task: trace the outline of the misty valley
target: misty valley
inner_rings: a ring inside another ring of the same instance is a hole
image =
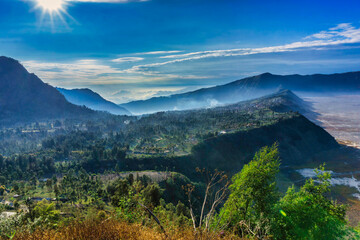
[[[18,61],[7,57],[0,57],[0,231],[0,239],[96,239],[118,239],[121,235],[128,239],[167,239],[307,239],[333,239],[342,235],[346,239],[356,239],[360,236],[357,229],[360,219],[360,195],[359,84],[360,72],[329,75],[293,75],[283,76],[266,73],[222,85],[174,95],[159,97],[117,105],[89,89],[72,89],[54,88],[26,70]]]

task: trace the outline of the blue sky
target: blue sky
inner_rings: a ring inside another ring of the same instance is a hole
[[[118,103],[191,90],[204,87],[222,84],[248,76],[269,72],[277,74],[303,74],[343,72],[360,70],[360,2],[347,0],[339,1],[291,1],[227,0],[133,0],[0,0],[0,54],[18,59],[29,69],[51,85],[69,88],[89,87],[108,99]],[[53,2],[48,9],[58,4],[63,10],[52,11],[44,9],[43,1]]]

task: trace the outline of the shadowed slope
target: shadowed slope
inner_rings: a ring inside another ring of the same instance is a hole
[[[31,74],[17,61],[13,59],[5,57],[0,57],[0,116],[2,124],[8,124],[20,121],[29,121],[47,119],[61,118],[70,117],[93,116],[95,112],[87,108],[76,106],[70,103],[53,87],[41,81],[35,74]]]

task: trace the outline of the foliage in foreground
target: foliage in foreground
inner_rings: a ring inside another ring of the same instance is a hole
[[[266,147],[257,152],[252,161],[243,167],[242,171],[234,176],[230,188],[231,193],[220,214],[223,224],[228,224],[228,228],[230,228],[242,235],[255,235],[256,237],[269,235],[269,226],[270,216],[272,212],[272,208],[276,202],[279,195],[276,189],[275,177],[279,170],[279,159],[277,145],[273,145],[272,147]]]
[[[226,235],[222,233],[214,234],[209,233],[198,238],[197,239],[191,229],[179,229],[168,233],[168,237],[156,229],[143,226],[137,223],[129,223],[112,219],[106,219],[102,221],[96,220],[92,220],[88,220],[83,222],[77,221],[66,226],[56,230],[48,229],[42,229],[40,228],[33,232],[21,232],[16,234],[13,240],[76,240],[82,239],[91,240],[117,240],[121,239],[132,240],[157,240],[170,239],[189,240],[198,239],[229,240],[231,239],[236,240],[241,238],[230,235]]]
[[[304,186],[301,187],[299,191],[296,191],[294,187],[290,187],[284,197],[275,205],[274,210],[282,213],[280,217],[277,218],[273,228],[274,235],[279,239],[287,238],[294,239],[338,239],[351,234],[350,230],[346,225],[347,223],[345,218],[346,212],[346,206],[339,204],[336,202],[328,199],[326,195],[330,190],[330,184],[329,180],[331,177],[329,172],[325,172],[322,166],[321,170],[317,170],[317,180],[311,179],[307,180]]]
[[[212,173],[198,169],[206,176],[205,187],[203,198],[193,196],[195,185],[189,184],[184,187],[188,196],[188,207],[179,200],[176,205],[163,199],[163,189],[157,184],[144,177],[135,177],[131,173],[124,179],[119,178],[107,186],[106,190],[102,188],[99,179],[94,180],[96,192],[90,204],[93,214],[87,215],[82,212],[73,218],[62,218],[55,204],[44,200],[34,205],[28,204],[29,212],[20,214],[6,221],[0,221],[0,238],[9,239],[87,239],[197,239],[201,240],[216,239],[278,239],[307,240],[330,239],[360,239],[358,233],[347,225],[345,217],[346,207],[329,199],[330,183],[330,173],[325,171],[323,166],[318,170],[316,179],[310,179],[298,190],[291,186],[282,198],[276,186],[276,176],[279,171],[280,162],[277,144],[270,147],[265,147],[256,153],[252,161],[243,168],[241,172],[233,176],[230,186],[227,176],[222,172],[216,171]],[[81,178],[85,182],[90,182],[86,186],[92,186],[89,176],[85,175]],[[105,196],[103,204],[96,204],[97,197]],[[69,181],[73,178],[67,177],[61,181],[76,183],[80,181]],[[70,194],[78,198],[83,200],[80,194]],[[75,201],[71,201],[65,206],[73,205]],[[173,187],[170,180],[166,185]],[[111,203],[112,207],[108,206],[105,202]],[[197,208],[192,204],[197,201]],[[227,196],[226,203],[222,204]]]
[[[330,173],[325,171],[322,165],[320,170],[316,170],[317,176],[316,180],[310,178],[297,192],[294,186],[290,187],[286,194],[281,198],[276,186],[276,175],[279,170],[279,155],[276,143],[275,146],[262,148],[255,156],[249,164],[245,165],[242,171],[234,176],[230,188],[231,193],[219,215],[222,219],[223,224],[227,224],[228,228],[236,232],[242,236],[253,237],[257,239],[286,239],[307,240],[330,239],[358,239],[360,236],[355,236],[355,231],[347,226],[347,222],[345,218],[347,207],[329,199],[327,194],[330,190]]]

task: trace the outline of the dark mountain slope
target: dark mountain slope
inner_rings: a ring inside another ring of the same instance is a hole
[[[274,124],[239,132],[215,136],[208,139],[194,146],[191,154],[185,156],[181,156],[129,158],[124,161],[125,170],[146,170],[144,169],[162,170],[171,169],[182,173],[190,177],[196,178],[198,175],[195,170],[196,167],[222,170],[232,174],[240,171],[245,163],[248,163],[253,157],[255,152],[262,147],[271,145],[278,141],[282,167],[292,167],[303,166],[319,160],[317,157],[335,149],[339,149],[339,146],[333,137],[320,127],[311,122],[303,116],[299,115],[288,119],[281,120]],[[325,163],[329,158],[320,160]]]
[[[333,137],[323,129],[295,111],[311,113],[311,106],[289,90],[282,90],[278,92],[256,99],[214,108],[160,113],[144,116],[135,124],[146,123],[151,126],[154,118],[156,118],[156,124],[165,125],[171,129],[180,124],[183,135],[181,141],[195,140],[190,153],[184,156],[171,157],[133,158],[126,162],[130,170],[157,169],[174,169],[189,176],[196,176],[194,169],[200,167],[223,170],[233,173],[240,171],[243,165],[251,160],[255,152],[262,147],[278,143],[283,166],[293,167],[310,164],[316,160],[319,156],[335,149],[339,149],[339,145]],[[205,131],[216,132],[220,131],[225,133],[210,134],[204,138],[197,138],[191,134],[202,126],[206,126]],[[181,125],[183,119],[187,119],[186,124]],[[172,142],[173,146],[181,143]],[[320,161],[330,160],[325,158]],[[210,119],[216,119],[215,123]]]
[[[283,112],[296,111],[302,114],[307,113],[311,111],[311,104],[305,101],[299,97],[291,91],[286,89],[283,89],[271,94],[266,95],[262,97],[250,100],[240,102],[219,107],[214,108],[214,109],[218,108],[223,109],[235,109],[244,106],[251,106],[261,108],[269,108],[276,112]]]
[[[300,91],[310,91],[323,92],[332,91],[339,92],[356,91],[360,91],[360,71],[352,72],[332,74],[324,74],[302,75],[294,74],[296,75],[274,75],[270,73],[266,73],[256,76],[247,78],[230,83],[223,86],[230,86],[234,87],[236,86],[245,84],[250,81],[255,83],[259,88],[267,88],[280,87],[293,90]]]
[[[1,124],[9,124],[21,121],[27,121],[71,117],[87,117],[94,116],[95,112],[87,108],[76,106],[70,103],[53,87],[41,81],[35,74],[31,74],[17,61],[13,59],[5,57],[0,57],[0,114]]]
[[[199,165],[211,166],[213,168],[225,169],[229,171],[233,169],[239,170],[243,165],[249,161],[257,150],[262,147],[271,145],[275,142],[279,142],[279,149],[282,161],[282,166],[297,166],[306,164],[310,162],[314,156],[324,151],[330,150],[339,146],[334,138],[323,129],[311,122],[300,114],[299,116],[284,120],[272,125],[232,134],[223,135],[218,137],[209,139],[194,147],[192,153],[195,159],[201,162]]]
[[[256,76],[246,78],[223,85],[214,87],[201,89],[191,92],[163,97],[152,98],[147,100],[130,102],[122,105],[130,111],[136,114],[143,113],[148,113],[160,111],[176,110],[182,110],[194,108],[209,107],[215,104],[227,104],[245,100],[257,98],[275,91],[277,89],[282,88],[289,89],[293,91],[318,92],[349,92],[360,91],[360,72],[351,72],[347,73],[326,75],[322,74],[308,75],[287,75],[283,76],[266,73]]]
[[[317,119],[318,115],[313,109],[312,104],[306,101],[299,97],[291,91],[285,89],[272,94],[266,95],[262,97],[255,99],[241,102],[224,106],[223,108],[235,108],[244,104],[249,103],[254,106],[264,108],[266,107],[276,112],[287,112],[292,111],[300,113],[309,119],[313,122],[319,125],[320,124]]]
[[[97,93],[89,89],[74,89],[70,90],[61,88],[57,88],[57,89],[61,94],[65,96],[66,100],[76,105],[85,106],[91,109],[101,111],[106,111],[113,114],[118,115],[131,115],[131,113],[124,108],[119,106],[114,103],[107,100],[102,97]]]

